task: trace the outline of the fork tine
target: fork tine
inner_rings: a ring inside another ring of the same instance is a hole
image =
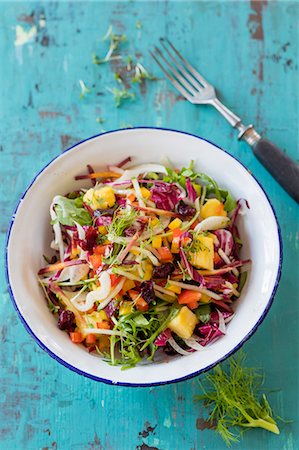
[[[166,41],[179,58],[185,65],[195,78],[197,78],[200,83],[205,87],[209,85],[209,83],[190,65],[182,56],[169,40],[169,39],[165,37],[166,38],[160,38],[160,41]]]
[[[181,84],[193,95],[196,95],[197,92],[195,88],[178,72],[174,66],[170,64],[158,47],[154,47],[156,52],[168,67],[169,70],[172,74],[177,80]]]
[[[189,81],[197,91],[201,91],[203,89],[203,85],[199,83],[197,79],[186,70],[184,66],[179,62],[177,58],[173,55],[165,44],[163,38],[160,38],[160,42],[162,46],[169,56],[170,58],[181,73],[184,77],[188,79]]]
[[[149,50],[149,52],[152,57],[156,62],[167,77],[176,88],[185,98],[191,102],[193,98],[191,94],[179,83],[178,82],[164,67],[157,58],[153,52]]]

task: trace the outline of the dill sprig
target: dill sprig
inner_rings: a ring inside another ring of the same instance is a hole
[[[200,383],[204,394],[194,398],[197,400],[203,400],[205,405],[211,408],[209,417],[209,421],[215,425],[215,429],[229,446],[234,442],[238,442],[240,437],[245,429],[259,427],[279,435],[279,430],[273,416],[272,411],[264,393],[259,401],[258,396],[263,384],[263,375],[256,369],[248,368],[243,366],[244,355],[242,354],[235,358],[231,358],[229,362],[229,367],[227,371],[223,371],[223,365],[219,365],[214,369],[212,373],[207,374],[205,378],[205,385]]]
[[[137,217],[138,213],[134,210],[122,210],[120,209],[114,212],[113,219],[108,229],[108,239],[112,242],[114,241],[116,237],[119,237],[123,235],[125,229],[132,225],[135,221]]]

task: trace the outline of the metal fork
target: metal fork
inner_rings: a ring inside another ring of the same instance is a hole
[[[215,89],[193,66],[188,63],[170,41],[166,38],[160,38],[160,42],[162,50],[155,46],[155,53],[150,51],[151,55],[174,86],[187,100],[194,104],[208,104],[214,106],[230,124],[239,131],[238,139],[243,139],[252,147],[254,154],[284,189],[299,203],[299,166],[287,156],[281,150],[268,140],[262,138],[256,131],[252,125],[245,126],[242,122],[240,118],[224,105],[220,101],[217,97]]]

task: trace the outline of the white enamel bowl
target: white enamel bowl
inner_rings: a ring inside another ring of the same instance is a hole
[[[186,379],[207,370],[236,351],[254,332],[263,320],[271,305],[279,280],[281,265],[281,246],[279,228],[274,212],[262,188],[242,164],[230,155],[204,139],[188,134],[176,131],[152,128],[136,128],[110,132],[91,138],[76,145],[53,160],[38,174],[20,200],[13,217],[8,235],[6,256],[7,270],[7,279],[12,300],[25,327],[41,347],[62,364],[78,373],[99,381],[130,386],[148,386],[168,383]],[[49,311],[36,278],[37,271],[43,264],[42,255],[49,253],[49,245],[52,238],[49,214],[49,208],[52,198],[57,194],[62,194],[83,186],[82,182],[74,181],[74,176],[85,171],[88,163],[99,169],[108,163],[115,164],[128,156],[132,156],[135,165],[145,162],[160,162],[162,156],[167,156],[178,167],[187,166],[192,158],[196,161],[197,168],[215,178],[221,187],[228,188],[236,198],[244,198],[248,200],[251,209],[240,219],[240,232],[244,243],[242,258],[252,258],[252,267],[247,282],[236,310],[236,315],[228,326],[226,335],[203,351],[193,353],[186,357],[168,357],[166,361],[143,365],[129,370],[121,371],[120,367],[113,367],[71,342],[67,334],[57,329],[56,320]]]

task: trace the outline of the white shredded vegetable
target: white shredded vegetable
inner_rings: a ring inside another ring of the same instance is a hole
[[[240,292],[238,291],[237,290],[233,285],[233,284],[227,281],[226,280],[225,284],[233,294],[237,297],[241,296],[240,295]]]
[[[168,342],[176,352],[184,356],[187,356],[191,353],[181,348],[176,342],[173,337],[170,337],[168,340]]]
[[[163,173],[166,174],[167,172],[164,166],[157,164],[141,164],[143,165],[136,166],[130,169],[124,171],[123,175],[119,178],[118,177],[118,182],[123,181],[130,180],[137,177],[141,174],[145,174],[151,172],[159,173]]]
[[[93,328],[86,328],[82,331],[84,331],[84,333],[89,334],[108,335],[122,336],[124,334],[122,333],[117,331],[105,329]]]
[[[114,289],[109,295],[108,298],[107,298],[100,303],[98,307],[98,311],[104,309],[110,302],[121,290],[125,281],[125,278],[123,278],[117,285]]]
[[[219,216],[212,216],[202,220],[199,224],[198,223],[194,229],[195,232],[200,232],[212,230],[217,230],[226,227],[230,221],[231,220],[227,217]]]
[[[220,300],[223,298],[222,297],[214,292],[207,289],[198,287],[198,286],[186,284],[184,283],[171,280],[169,280],[168,283],[182,288],[185,289],[191,290],[205,294],[216,300]]]
[[[100,286],[98,289],[92,291],[87,294],[87,300],[91,299],[93,302],[97,301],[101,301],[105,299],[109,295],[111,288],[111,280],[108,271],[102,271],[99,278]]]
[[[160,265],[160,263],[158,259],[148,250],[144,248],[136,247],[138,246],[134,246],[130,249],[132,250],[139,251],[141,255],[141,256],[145,256],[156,266]]]
[[[78,234],[78,238],[83,241],[84,239],[85,241],[86,234],[83,228],[79,223],[75,222],[74,222],[77,229]],[[83,250],[79,245],[79,259],[86,260],[87,260],[87,251]]]
[[[141,207],[145,207],[145,204],[142,195],[141,191],[140,186],[136,178],[132,179],[133,186],[135,190],[135,194],[137,198],[139,206]],[[144,215],[144,212],[141,211],[140,215]]]
[[[57,219],[57,216],[54,207],[55,203],[56,205],[55,199],[58,197],[54,197],[50,207],[50,214],[53,225],[54,237],[54,243],[56,247],[53,248],[55,249],[59,249],[60,260],[63,261],[64,257],[64,245],[62,237],[61,229],[60,224]]]
[[[205,349],[205,347],[199,344],[199,343],[196,338],[196,337],[193,336],[188,339],[183,339],[183,340],[186,344],[186,345],[195,350],[197,350],[201,351]]]
[[[226,334],[226,327],[224,318],[222,313],[217,309],[216,308],[219,318],[219,325],[218,327],[220,331],[224,334]]]
[[[219,248],[218,253],[219,255],[227,265],[229,265],[233,262],[230,259],[224,252],[221,248]],[[239,276],[239,272],[237,268],[233,268],[232,271],[233,274],[237,277]]]
[[[121,168],[117,166],[113,165],[108,165],[107,167],[109,171],[116,173],[122,174],[124,173],[124,169]]]
[[[78,265],[70,266],[64,268],[61,272],[57,280],[58,282],[62,282],[68,280],[71,282],[69,283],[75,283],[79,281],[88,274],[88,273],[90,269],[88,264],[82,264]]]

